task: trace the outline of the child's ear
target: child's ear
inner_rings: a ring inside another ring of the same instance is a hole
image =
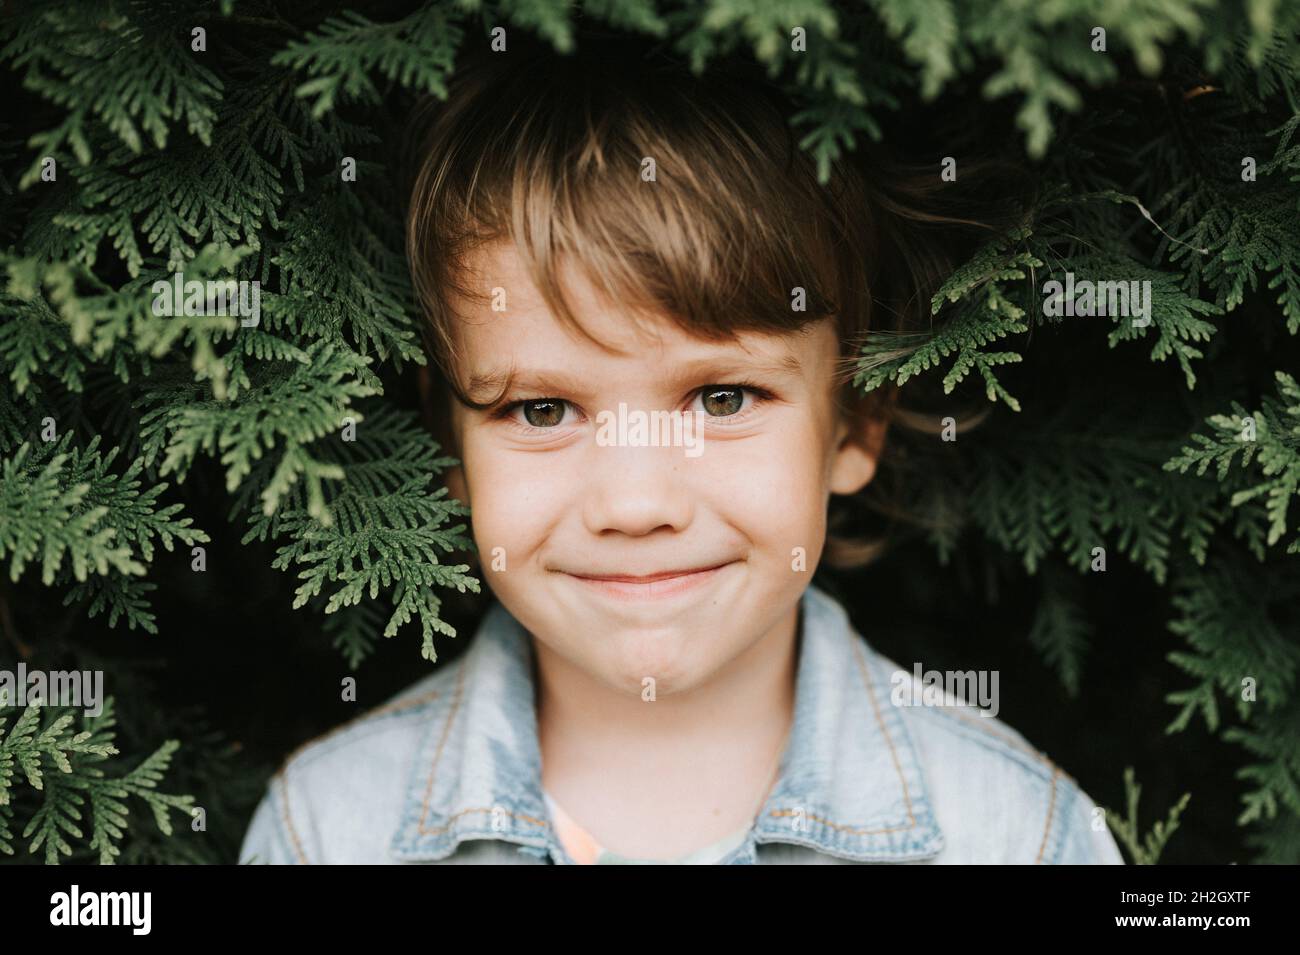
[[[855,419],[841,419],[836,438],[837,443],[832,460],[829,487],[832,493],[843,495],[852,495],[864,488],[874,477],[888,426],[888,421],[881,417],[867,416]]]

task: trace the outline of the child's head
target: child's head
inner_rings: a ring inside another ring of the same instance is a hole
[[[503,604],[536,637],[564,659],[612,685],[637,693],[649,675],[663,694],[699,685],[791,619],[826,545],[830,495],[856,495],[875,475],[895,393],[861,395],[851,382],[854,356],[869,327],[901,327],[940,260],[890,228],[909,215],[888,189],[845,162],[822,187],[811,159],[793,140],[782,100],[759,75],[693,75],[679,64],[603,48],[574,58],[508,53],[459,69],[447,103],[435,106],[421,150],[408,221],[408,247],[437,373],[445,440],[463,465],[449,478],[455,494],[469,504],[483,577]],[[619,423],[654,422],[653,412],[688,412],[672,446],[654,446],[654,432],[619,431]],[[635,577],[713,567],[713,573],[659,584],[595,582],[591,577]]]

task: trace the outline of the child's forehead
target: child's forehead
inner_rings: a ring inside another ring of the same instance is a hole
[[[476,248],[462,260],[461,285],[473,293],[473,299],[452,293],[456,314],[470,325],[483,325],[499,317],[516,318],[533,326],[534,333],[544,331],[549,320],[557,321],[524,258],[512,242],[499,240]],[[626,327],[643,324],[653,331],[657,316],[648,310],[631,308],[593,282],[590,276],[571,259],[555,262],[555,280],[562,285],[569,305],[581,319],[609,316],[617,319],[607,331],[616,332]],[[497,328],[510,322],[495,322]]]
[[[476,293],[473,300],[455,295],[453,328],[461,356],[471,366],[530,363],[562,364],[580,357],[587,362],[630,363],[639,359],[685,366],[724,362],[759,367],[776,372],[796,373],[823,352],[837,350],[835,323],[829,319],[811,322],[782,331],[737,329],[723,336],[701,336],[671,317],[652,308],[616,301],[572,263],[557,269],[569,307],[580,327],[574,327],[557,316],[533,281],[521,256],[510,243],[495,243],[477,250],[466,271],[467,284]]]

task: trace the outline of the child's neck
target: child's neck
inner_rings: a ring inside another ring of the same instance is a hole
[[[675,858],[722,839],[753,820],[775,778],[777,766],[793,717],[798,648],[798,604],[780,622],[725,668],[692,690],[662,694],[653,702],[607,686],[534,639],[539,744],[543,763],[542,785],[573,818],[610,851],[641,858]]]

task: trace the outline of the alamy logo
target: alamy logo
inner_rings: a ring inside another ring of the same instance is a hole
[[[684,447],[686,457],[697,457],[702,453],[704,436],[701,424],[702,415],[691,411],[629,411],[626,402],[619,402],[618,411],[602,410],[596,416],[598,427],[596,441],[599,446],[640,447]]]
[[[151,928],[151,893],[147,891],[117,892],[80,892],[78,884],[72,884],[70,892],[55,892],[51,897],[50,924],[56,926],[131,926],[135,935],[149,935]]]
[[[25,664],[20,662],[16,671],[0,670],[0,703],[21,708],[31,704],[78,707],[84,708],[84,716],[97,717],[103,712],[103,671],[28,671]]]
[[[916,663],[912,673],[902,670],[895,671],[891,678],[891,702],[896,706],[975,707],[977,700],[980,717],[994,718],[999,710],[998,692],[999,671],[939,671],[933,670],[923,671],[921,663]]]
[[[1076,280],[1073,272],[1066,272],[1064,283],[1051,279],[1043,285],[1043,314],[1048,317],[1103,316],[1134,317],[1133,327],[1144,327],[1150,324],[1152,301],[1151,280],[1109,281]]]
[[[182,272],[177,271],[171,281],[159,280],[153,283],[151,289],[155,297],[152,306],[153,314],[160,317],[189,316],[239,316],[243,327],[256,327],[260,321],[260,281],[228,280],[185,280]]]

